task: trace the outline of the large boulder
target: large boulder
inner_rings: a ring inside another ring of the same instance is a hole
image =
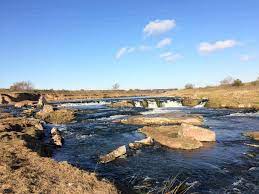
[[[203,128],[201,127],[195,126],[188,124],[182,123],[179,129],[178,133],[178,137],[187,137],[192,138],[196,140],[205,142],[216,141],[216,136],[215,132],[208,129]]]
[[[43,108],[42,112],[45,113],[50,113],[54,111],[54,109],[52,105],[46,105],[46,103],[43,107]]]
[[[41,108],[45,105],[47,104],[47,100],[46,100],[45,96],[41,95],[38,101],[37,105],[40,109]]]
[[[9,93],[5,93],[1,94],[0,99],[1,104],[15,104],[15,102],[28,101],[38,101],[40,96],[39,94],[35,93],[24,93],[26,92],[20,93],[15,93],[11,92]]]
[[[185,96],[182,100],[182,105],[185,106],[189,106],[193,107],[199,105],[201,101],[201,99],[186,97]]]
[[[167,126],[151,127],[147,127],[147,126],[140,129],[141,132],[148,136],[152,138],[157,142],[160,143],[160,144],[173,149],[179,149],[190,150],[199,148],[203,146],[203,144],[199,141],[195,139],[188,137],[180,137],[179,138],[178,133],[180,129],[180,126],[173,125],[175,126]]]
[[[100,157],[100,163],[106,163],[110,162],[123,155],[126,154],[126,146],[124,145],[122,146],[121,146],[113,151],[105,155],[101,156]]]
[[[134,103],[132,101],[128,101],[124,100],[123,101],[115,102],[108,105],[110,107],[116,108],[129,107],[134,107]]]
[[[36,117],[45,121],[46,122],[56,124],[62,124],[69,123],[74,120],[75,116],[75,111],[73,110],[65,109],[53,110],[53,106],[52,108],[48,105],[43,106],[47,108],[44,109],[43,107],[43,110],[38,112],[36,115]]]
[[[248,131],[250,132],[245,132],[244,135],[255,140],[258,140],[259,142],[259,131]]]
[[[155,115],[142,115],[132,116],[126,119],[122,119],[121,122],[125,124],[142,125],[163,125],[181,124],[183,123],[195,125],[202,125],[203,121],[203,120],[202,116],[196,115],[187,115],[184,113],[176,112],[178,113],[171,113]]]
[[[14,105],[15,107],[19,108],[23,107],[32,106],[34,105],[34,101],[25,100],[25,101],[16,102]]]
[[[133,142],[134,143],[129,143],[129,148],[134,149],[138,149],[142,147],[143,146],[148,146],[153,145],[154,142],[152,138],[151,137],[147,137],[147,138],[137,141]]]
[[[61,132],[56,128],[55,127],[51,129],[51,143],[52,143],[57,146],[61,147],[63,144],[63,140],[64,142],[62,135],[61,137]]]

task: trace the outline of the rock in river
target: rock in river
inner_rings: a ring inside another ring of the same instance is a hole
[[[199,141],[207,142],[214,141],[216,140],[216,136],[215,132],[208,129],[203,128],[201,127],[195,126],[188,124],[182,123],[179,129],[178,134],[179,137],[189,137]]]
[[[157,142],[167,147],[175,149],[183,149],[187,150],[196,149],[202,147],[203,145],[201,142],[195,139],[188,137],[180,137],[179,138],[178,133],[180,129],[180,126],[175,125],[171,126],[167,126],[151,127],[144,127],[139,130],[146,135],[151,137],[152,138]]]
[[[172,124],[170,125],[176,124],[180,124],[184,123],[194,125],[202,125],[203,121],[203,120],[202,116],[198,115],[187,115],[184,113],[176,112],[178,113],[171,113],[155,115],[142,115],[132,116],[126,119],[121,120],[121,122],[125,124],[142,125],[161,125],[168,124],[166,125]]]
[[[244,135],[251,138],[255,140],[259,140],[259,131],[252,131],[244,133]]]
[[[121,146],[113,151],[105,155],[101,156],[100,157],[100,163],[106,163],[110,162],[123,155],[126,154],[126,146],[124,145],[122,146]]]

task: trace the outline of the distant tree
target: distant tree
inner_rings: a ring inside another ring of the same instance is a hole
[[[234,82],[232,84],[232,86],[242,86],[243,84],[241,80],[239,79],[238,79],[234,80]]]
[[[231,76],[229,76],[227,77],[221,81],[220,80],[220,85],[228,85],[233,84],[234,80]]]
[[[112,90],[118,90],[120,87],[119,83],[114,83],[116,84],[112,85]]]
[[[188,82],[185,86],[185,89],[193,89],[194,87],[194,85],[189,83]]]
[[[29,90],[33,90],[34,88],[33,84],[29,81],[20,81],[22,82],[17,82],[10,86],[10,90],[19,91]]]

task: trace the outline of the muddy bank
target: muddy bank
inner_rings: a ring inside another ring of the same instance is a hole
[[[104,179],[98,178],[96,174],[80,170],[65,162],[57,162],[47,157],[47,156],[51,156],[52,150],[56,149],[50,144],[43,143],[45,131],[41,124],[40,120],[32,118],[13,117],[11,114],[0,112],[0,183],[0,193],[81,193],[94,194],[98,193],[103,194],[109,193],[114,194],[119,192],[113,184]]]

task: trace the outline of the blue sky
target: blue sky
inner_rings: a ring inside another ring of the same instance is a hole
[[[169,88],[182,87],[187,83],[193,83],[197,86],[215,85],[228,75],[247,81],[255,80],[259,75],[259,0],[253,0],[240,1],[234,0],[219,0],[215,1],[201,0],[197,1],[183,0],[179,1],[173,0],[111,0],[107,1],[93,0],[0,0],[0,64],[1,70],[0,87],[9,87],[14,81],[29,80],[38,88],[71,89],[108,89],[117,81],[124,88]]]

